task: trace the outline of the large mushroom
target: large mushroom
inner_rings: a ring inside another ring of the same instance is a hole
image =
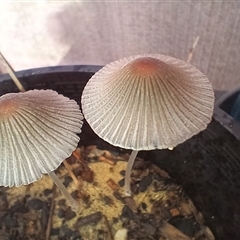
[[[211,120],[214,106],[214,93],[210,83],[206,76],[193,66],[181,60],[164,55],[156,54],[144,54],[125,58],[111,63],[105,66],[92,77],[87,84],[84,89],[81,100],[83,113],[87,121],[95,133],[105,140],[113,145],[123,148],[133,150],[129,159],[126,171],[125,180],[125,195],[131,195],[130,184],[130,174],[134,160],[139,150],[164,149],[171,149],[205,129]]]
[[[70,156],[77,146],[79,141],[77,134],[81,132],[82,120],[82,115],[76,102],[65,97],[52,90],[31,90],[23,93],[12,93],[6,94],[0,97],[0,185],[7,187],[26,185],[31,183],[41,178],[43,174],[48,174],[54,181],[70,202],[73,208],[77,209],[77,204],[72,198],[54,172],[65,159]]]

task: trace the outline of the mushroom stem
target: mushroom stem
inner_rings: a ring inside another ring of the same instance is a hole
[[[132,192],[131,194],[131,186],[130,181],[131,183],[131,179],[130,177],[132,168],[136,157],[138,153],[138,151],[134,150],[133,150],[128,161],[125,175],[125,180],[124,191],[126,196],[131,196]]]
[[[57,176],[54,171],[51,172],[47,174],[52,178],[52,179],[56,185],[60,190],[65,197],[69,202],[73,210],[76,211],[78,210],[78,203],[74,200],[65,187],[61,181]]]
[[[194,42],[189,54],[187,60],[188,63],[190,63],[193,55],[193,53],[198,43],[200,37],[198,36],[197,36]]]
[[[16,76],[12,67],[11,66],[4,57],[0,51],[0,59],[6,70],[11,77],[14,82],[18,88],[21,92],[24,92],[25,90],[21,83]]]

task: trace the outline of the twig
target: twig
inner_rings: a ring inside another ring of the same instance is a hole
[[[83,170],[82,166],[80,165],[74,165],[76,166],[72,166],[72,170],[74,171]],[[60,179],[62,179],[67,176],[69,175],[68,171],[64,172],[60,177],[59,175]]]
[[[120,189],[118,184],[117,184],[110,178],[110,179],[106,181],[108,182],[106,182],[111,189],[115,192],[116,192]]]
[[[74,227],[76,229],[78,229],[82,226],[86,226],[85,225],[96,223],[95,224],[101,220],[103,215],[102,212],[98,211],[99,212],[96,212],[92,214],[82,217],[78,218],[78,219],[75,224]]]
[[[88,165],[81,156],[81,152],[80,148],[77,148],[76,150],[72,152],[72,156],[78,160],[83,169],[83,172],[88,172],[88,171],[92,172]],[[85,178],[84,180],[86,181]],[[88,180],[87,182],[89,182]]]
[[[89,168],[85,161],[82,159],[80,150],[78,147],[76,150],[72,152],[72,156],[79,161],[79,162],[84,169],[89,169]]]
[[[104,214],[103,217],[106,225],[107,233],[108,231],[108,236],[107,240],[114,240],[111,230],[108,219],[107,218]]]
[[[99,161],[106,162],[112,165],[115,165],[117,163],[111,159],[104,157],[105,156],[100,156],[98,159]]]
[[[187,60],[188,63],[190,63],[193,55],[193,53],[198,43],[200,37],[198,36],[197,36],[194,42],[189,54]]]
[[[21,92],[25,92],[25,90],[21,83],[16,76],[16,75],[12,67],[11,66],[4,57],[0,51],[0,59],[2,63],[6,69],[6,70],[11,77],[18,88]]]
[[[163,236],[169,240],[191,240],[191,239],[179,230],[172,225],[166,222],[163,222],[163,224],[159,229],[160,232]]]
[[[124,201],[127,206],[134,212],[137,213],[138,208],[136,203],[134,199],[131,197],[124,197]]]
[[[81,155],[79,151],[80,149],[77,148],[76,150],[72,152],[72,155],[78,160],[82,162]]]
[[[55,198],[56,189],[55,185],[53,185],[53,189],[52,196],[51,205],[49,215],[48,223],[46,231],[46,238],[44,239],[48,240],[50,239],[50,235],[52,224],[53,210],[54,212]]]
[[[163,170],[161,169],[157,166],[155,164],[151,164],[151,168],[158,174],[162,177],[168,179],[170,178],[169,174]]]
[[[73,172],[71,167],[65,159],[63,162],[63,163],[68,172],[76,185],[78,188],[80,185],[80,184],[78,180]]]

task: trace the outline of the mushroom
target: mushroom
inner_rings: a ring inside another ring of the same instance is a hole
[[[0,185],[7,187],[26,185],[31,183],[41,178],[43,174],[48,174],[70,202],[73,208],[77,209],[77,203],[70,195],[62,183],[54,172],[64,160],[71,155],[76,148],[80,138],[76,134],[81,132],[82,120],[82,115],[78,105],[75,101],[63,96],[52,90],[31,90],[23,93],[9,93],[0,97]]]
[[[76,102],[65,97],[52,90],[33,90],[26,92],[11,66],[0,51],[0,60],[16,85],[20,91],[25,93],[12,93],[4,95],[0,98],[0,168],[0,185],[9,187],[14,186],[19,186],[29,184],[39,179],[45,172],[49,175],[57,186],[69,201],[74,211],[78,210],[78,204],[72,197],[54,172],[55,169],[63,162],[67,167],[66,157],[69,157],[76,148],[79,138],[76,134],[81,132],[82,122],[83,117],[79,108]]]
[[[95,133],[111,144],[123,148],[133,150],[128,161],[125,178],[125,195],[131,195],[130,184],[130,174],[134,160],[139,150],[164,149],[171,149],[205,129],[211,120],[214,106],[214,93],[210,83],[206,76],[193,66],[181,60],[169,56],[157,54],[145,54],[125,58],[111,63],[107,65],[97,72],[89,81],[85,87],[81,98],[83,115]]]

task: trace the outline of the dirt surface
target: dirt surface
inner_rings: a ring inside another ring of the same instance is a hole
[[[182,188],[173,182],[167,173],[150,163],[140,158],[136,159],[132,173],[132,197],[125,197],[123,192],[124,178],[128,154],[121,154],[104,150],[100,150],[95,146],[89,146],[84,148],[78,148],[68,160],[56,172],[73,197],[79,204],[79,208],[76,212],[71,209],[69,203],[55,186],[50,177],[45,176],[35,183],[17,188],[0,188],[0,239],[27,240],[57,239],[62,240],[75,240],[79,239],[83,240],[135,240],[139,239],[146,240],[167,240],[180,239],[210,240],[214,239],[212,233],[204,224],[204,220]],[[73,180],[66,168],[66,164],[77,178]]]

